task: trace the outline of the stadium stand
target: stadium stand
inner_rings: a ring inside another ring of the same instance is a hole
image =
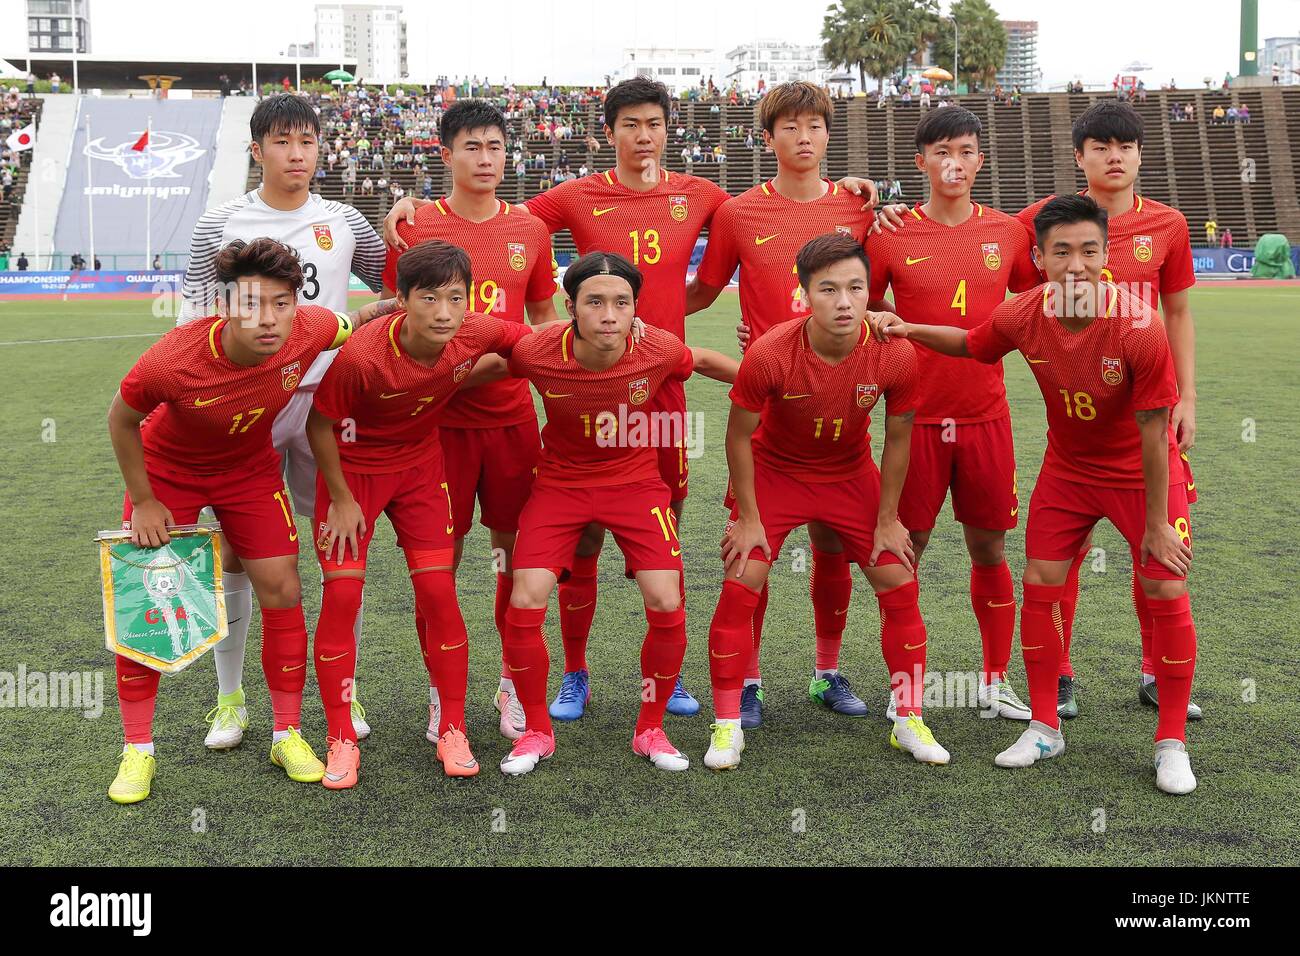
[[[20,98],[10,99],[6,97],[0,108],[0,178],[6,170],[11,181],[0,200],[0,250],[12,250],[18,219],[30,174],[32,152],[28,150],[12,152],[3,144],[13,130],[19,129],[34,121],[38,122],[44,100],[37,98]]]

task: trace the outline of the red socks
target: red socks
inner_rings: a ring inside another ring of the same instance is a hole
[[[684,607],[671,611],[645,610],[648,627],[641,653],[641,665],[643,678],[642,701],[635,732],[639,734],[649,728],[662,727],[664,713],[683,662],[687,641]]]
[[[355,674],[356,648],[353,624],[361,604],[364,582],[363,578],[341,577],[324,581],[322,603],[314,638],[315,669],[327,724],[327,736],[341,740],[356,741],[351,718],[352,682]]]
[[[115,658],[118,696],[125,741],[132,744],[147,744],[152,742],[152,725],[160,677],[159,672],[118,654]]]
[[[1069,569],[1060,599],[1062,628],[1062,652],[1060,656],[1059,675],[1073,677],[1074,675],[1070,658],[1073,625],[1078,602],[1079,588],[1079,574],[1081,566],[1089,553],[1086,548],[1077,553]]]
[[[1152,641],[1155,673],[1160,703],[1156,740],[1169,739],[1185,740],[1185,724],[1195,665],[1197,645],[1188,593],[1177,598],[1165,600],[1146,598],[1154,624]]]
[[[441,720],[438,730],[439,736],[452,726],[463,730],[468,666],[468,641],[466,629],[457,600],[454,576],[450,570],[432,570],[412,574],[411,579],[417,602],[426,621],[426,625],[421,641],[432,684],[438,688],[441,705]]]
[[[307,634],[302,606],[300,602],[292,608],[261,608],[262,624],[262,663],[272,702],[274,717],[274,730],[279,731],[301,727],[301,706],[306,674],[307,652]],[[347,619],[347,626],[350,633],[355,620],[355,614]]]
[[[927,632],[918,606],[919,586],[914,580],[904,585],[876,594],[881,615],[881,649],[890,675],[891,685],[897,705],[897,714],[901,719],[913,714],[920,716],[926,658]]]
[[[1057,692],[1061,663],[1063,632],[1062,596],[1065,586],[1036,585],[1025,582],[1023,586],[1024,594],[1021,612],[1021,640],[1031,704],[1032,718],[1054,729],[1060,727],[1057,712]]]
[[[549,658],[542,627],[546,612],[545,608],[528,609],[511,606],[506,613],[506,634],[505,651],[510,677],[514,682],[516,693],[524,709],[527,729],[541,732],[549,735],[553,733],[546,699]]]
[[[569,578],[558,585],[558,595],[560,626],[565,659],[565,673],[588,669],[585,652],[594,616],[598,590],[597,571],[599,558],[598,554],[590,556],[575,555]]]
[[[812,547],[813,569],[810,578],[810,594],[813,606],[816,643],[815,667],[820,670],[838,670],[841,645],[852,593],[852,580],[850,566],[843,552],[833,553],[821,551]]]
[[[751,625],[752,651],[745,675],[746,680],[761,681],[760,658],[764,619],[769,597],[769,586],[766,580],[761,590],[758,594],[758,602],[755,608]]]
[[[1153,654],[1153,646],[1154,624],[1152,613],[1135,571],[1132,580],[1132,590],[1133,602],[1139,624],[1142,652],[1141,673],[1145,675],[1154,675]]]
[[[997,565],[988,566],[972,564],[970,582],[971,604],[979,625],[983,651],[983,676],[986,684],[996,677],[1005,676],[1011,652],[1015,627],[1016,611],[1013,581],[1008,565],[1004,561]]]
[[[494,619],[502,645],[502,656],[501,677],[509,680],[509,673],[505,659],[504,646],[506,623],[505,617],[510,604],[510,600],[513,590],[513,575],[509,573],[498,573],[497,577],[494,610]]]
[[[710,670],[716,720],[739,720],[740,701],[745,672],[753,651],[753,623],[761,595],[729,576],[724,582],[718,604],[710,626],[709,635]]]

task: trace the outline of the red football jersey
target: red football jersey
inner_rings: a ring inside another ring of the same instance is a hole
[[[1187,220],[1177,209],[1136,194],[1134,205],[1128,212],[1108,219],[1108,257],[1103,279],[1114,282],[1141,296],[1152,308],[1159,308],[1161,296],[1184,290],[1196,284]],[[1049,196],[1020,211],[1016,216],[1027,231],[1031,245],[1035,243],[1033,218],[1053,196]]]
[[[869,429],[872,409],[884,394],[887,415],[900,415],[914,410],[919,396],[915,349],[906,340],[894,339],[882,344],[872,338],[864,321],[858,344],[846,359],[835,365],[828,364],[811,348],[806,321],[779,324],[747,349],[729,397],[734,404],[761,415],[761,422],[751,441],[756,462],[807,482],[835,482],[859,475],[875,467],[871,457]]]
[[[572,350],[576,327],[572,324],[549,326],[515,348],[509,360],[511,373],[529,379],[543,399],[547,420],[542,432],[543,449],[536,483],[569,487],[615,486],[659,477],[657,451],[683,437],[686,422],[667,419],[665,411],[650,414],[653,397],[665,382],[684,382],[693,372],[693,355],[677,337],[651,326],[638,344],[629,339],[626,353],[611,367],[599,372],[579,365]]]
[[[983,362],[995,362],[1010,351],[1019,350],[1027,359],[1047,406],[1048,442],[1042,470],[1076,482],[1124,488],[1144,488],[1139,428],[1134,417],[1136,411],[1174,406],[1178,399],[1176,376],[1165,330],[1160,318],[1137,297],[1116,286],[1107,285],[1107,316],[1096,319],[1082,332],[1070,333],[1052,313],[1056,301],[1047,283],[999,305],[988,322],[966,334],[969,355]],[[1171,428],[1168,442],[1170,483],[1185,476]]]
[[[413,227],[402,219],[396,229],[410,247],[429,240],[443,240],[463,248],[470,256],[473,276],[469,309],[511,322],[525,322],[525,303],[551,299],[555,290],[550,234],[544,224],[499,200],[498,215],[478,224],[458,216],[443,197],[417,210]],[[440,423],[449,427],[472,428],[506,427],[534,420],[535,412],[525,380],[505,379],[458,393],[444,410]],[[396,289],[398,253],[389,247],[384,275],[384,285]]]
[[[636,311],[644,321],[685,339],[685,294],[686,278],[696,240],[729,195],[714,183],[692,175],[674,174],[663,168],[661,181],[651,190],[636,193],[621,184],[612,170],[565,182],[527,201],[528,211],[543,221],[552,233],[568,228],[581,255],[593,251],[615,252],[628,257],[644,276]]]
[[[1035,286],[1040,280],[1028,257],[1028,245],[1022,229],[1012,217],[976,203],[969,219],[957,226],[942,225],[927,217],[919,204],[910,211],[908,224],[896,233],[883,232],[870,236],[865,244],[870,261],[871,299],[884,298],[887,287],[892,290],[894,311],[910,323],[973,328],[985,322],[994,309],[1006,299],[1008,289],[1016,292]],[[916,424],[974,423],[998,419],[1009,414],[1001,365],[979,366],[916,346],[920,386]]]
[[[808,241],[826,233],[843,232],[862,242],[872,221],[872,212],[862,210],[862,198],[828,181],[825,195],[808,203],[790,200],[777,193],[771,180],[726,201],[718,210],[710,226],[707,246],[696,276],[701,283],[715,287],[725,287],[740,264],[739,295],[742,319],[756,339],[777,323],[810,314],[795,269],[795,256]]]
[[[288,403],[304,374],[322,352],[339,347],[353,331],[350,317],[318,306],[299,306],[289,336],[279,351],[257,366],[241,366],[228,360],[221,345],[221,331],[227,319],[216,316],[192,321],[171,330],[143,354],[120,384],[121,397],[129,407],[148,416],[142,427],[143,450],[150,468],[178,474],[210,475],[241,468],[251,472],[266,466],[279,468],[279,459],[271,440],[272,422]]]
[[[315,394],[314,408],[335,422],[334,431],[344,469],[362,473],[394,473],[441,454],[437,428],[444,408],[482,355],[495,351],[507,357],[515,343],[532,331],[529,326],[471,312],[432,366],[421,365],[401,348],[400,333],[406,312],[376,320],[363,327],[330,367]]]

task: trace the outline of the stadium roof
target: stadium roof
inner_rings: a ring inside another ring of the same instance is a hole
[[[217,89],[219,75],[226,73],[235,87],[243,80],[252,81],[253,67],[251,61],[226,58],[189,58],[185,60],[133,59],[102,55],[88,55],[76,57],[79,85],[84,89],[147,89],[149,85],[139,78],[144,75],[162,75],[179,77],[173,88]],[[294,81],[299,68],[304,81],[322,76],[331,70],[342,68],[356,75],[357,59],[262,57],[255,63],[258,83],[279,82],[284,75]],[[70,90],[73,76],[73,56],[66,54],[29,54],[25,51],[6,51],[4,58],[22,76],[30,69],[39,79],[44,79],[56,71]]]

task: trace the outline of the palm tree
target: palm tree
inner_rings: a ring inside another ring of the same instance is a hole
[[[956,20],[960,35],[960,60],[955,71],[957,77],[965,75],[972,90],[978,82],[987,85],[993,81],[1005,60],[1007,41],[1006,33],[997,13],[986,0],[956,0],[951,7],[951,17]],[[942,29],[935,38],[935,57],[938,62],[947,64],[953,61],[953,35],[951,29]]]
[[[824,54],[832,63],[858,67],[862,90],[866,89],[866,77],[870,75],[878,78],[878,92],[883,84],[883,79],[903,64],[913,51],[917,32],[915,5],[904,0],[841,0],[827,8],[822,33]],[[934,0],[923,0],[922,9],[934,6]]]

